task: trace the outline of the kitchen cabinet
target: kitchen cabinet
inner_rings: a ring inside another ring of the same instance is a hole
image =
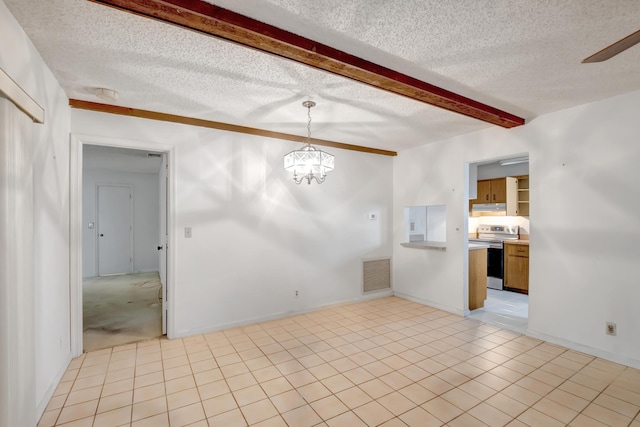
[[[516,177],[517,181],[517,192],[518,198],[516,215],[521,216],[529,216],[529,177],[530,176],[526,175]]]
[[[477,198],[469,201],[469,208],[473,216],[486,215],[499,215],[516,216],[518,207],[517,179],[513,177],[503,177],[486,180],[481,180],[477,181]],[[490,212],[472,212],[474,204],[505,204],[504,210],[497,210]]]
[[[486,248],[474,249],[470,248],[468,252],[469,286],[469,310],[473,310],[479,308],[484,307],[484,302],[487,297],[487,249]]]
[[[504,289],[508,290],[528,294],[529,286],[529,248],[528,244],[516,243],[512,243],[504,242]]]

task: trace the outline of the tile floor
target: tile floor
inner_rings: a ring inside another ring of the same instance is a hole
[[[498,290],[489,288],[487,291],[487,298],[485,301],[484,308],[478,309],[473,311],[469,317],[497,327],[504,328],[522,333],[525,333],[528,327],[528,295],[507,291]]]
[[[287,318],[181,339],[159,339],[87,353],[72,361],[38,425],[42,427],[189,426],[328,426],[332,427],[385,426],[476,426],[614,426],[640,427],[640,370],[594,357],[396,297],[390,297],[366,302],[341,305]]]

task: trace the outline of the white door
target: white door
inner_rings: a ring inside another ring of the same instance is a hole
[[[159,252],[159,273],[162,289],[162,333],[166,335],[167,315],[167,267],[168,245],[168,192],[168,156],[165,152],[162,157],[162,164],[159,176],[160,184],[160,236],[158,248]]]
[[[132,273],[132,238],[133,234],[132,225],[132,188],[127,186],[98,185],[98,276],[128,273]]]

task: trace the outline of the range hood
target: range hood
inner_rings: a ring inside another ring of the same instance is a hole
[[[472,204],[472,213],[491,212],[505,212],[507,209],[506,203],[491,203],[487,204]]]

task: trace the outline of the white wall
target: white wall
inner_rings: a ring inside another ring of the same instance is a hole
[[[115,171],[100,169],[84,169],[83,174],[82,194],[83,212],[83,277],[92,277],[97,275],[97,204],[96,200],[97,185],[109,184],[132,185],[133,192],[133,272],[139,272],[159,271],[159,260],[157,247],[160,243],[159,228],[160,230],[159,219],[160,208],[159,199],[159,174]],[[92,222],[96,225],[94,229],[88,229],[88,222]]]
[[[327,150],[336,156],[336,170],[329,174],[325,183],[296,185],[282,167],[282,156],[301,144],[253,136],[78,110],[72,111],[72,132],[81,134],[175,145],[175,176],[173,246],[175,264],[172,275],[175,285],[174,312],[168,314],[174,323],[175,336],[183,336],[309,309],[332,303],[361,298],[361,259],[391,256],[391,219],[393,158],[384,156],[333,149]],[[184,227],[192,227],[192,238],[184,238]],[[378,220],[368,220],[369,212],[377,213]],[[295,289],[301,296],[294,298]]]
[[[464,285],[467,277],[464,247],[464,234],[457,231],[458,226],[466,232],[467,206],[464,191],[464,163],[528,152],[530,160],[531,235],[530,259],[529,330],[531,334],[635,366],[640,366],[640,321],[637,304],[640,299],[640,287],[636,284],[640,273],[640,198],[638,194],[640,147],[640,123],[637,119],[637,107],[640,103],[640,91],[540,117],[524,126],[509,130],[494,128],[402,152],[398,157],[394,175],[394,285],[397,290],[410,297],[460,313],[467,307]],[[402,213],[405,206],[447,203],[447,248],[446,252],[417,250],[399,246],[402,233]],[[615,338],[605,334],[605,321],[617,322],[618,334]]]
[[[33,404],[33,411],[41,414],[70,359],[69,286],[69,130],[70,116],[67,97],[23,31],[0,0],[0,65],[45,111],[45,124],[32,126],[33,182],[33,228],[34,244],[33,263],[35,318],[35,338],[33,343],[35,358],[35,400]]]

